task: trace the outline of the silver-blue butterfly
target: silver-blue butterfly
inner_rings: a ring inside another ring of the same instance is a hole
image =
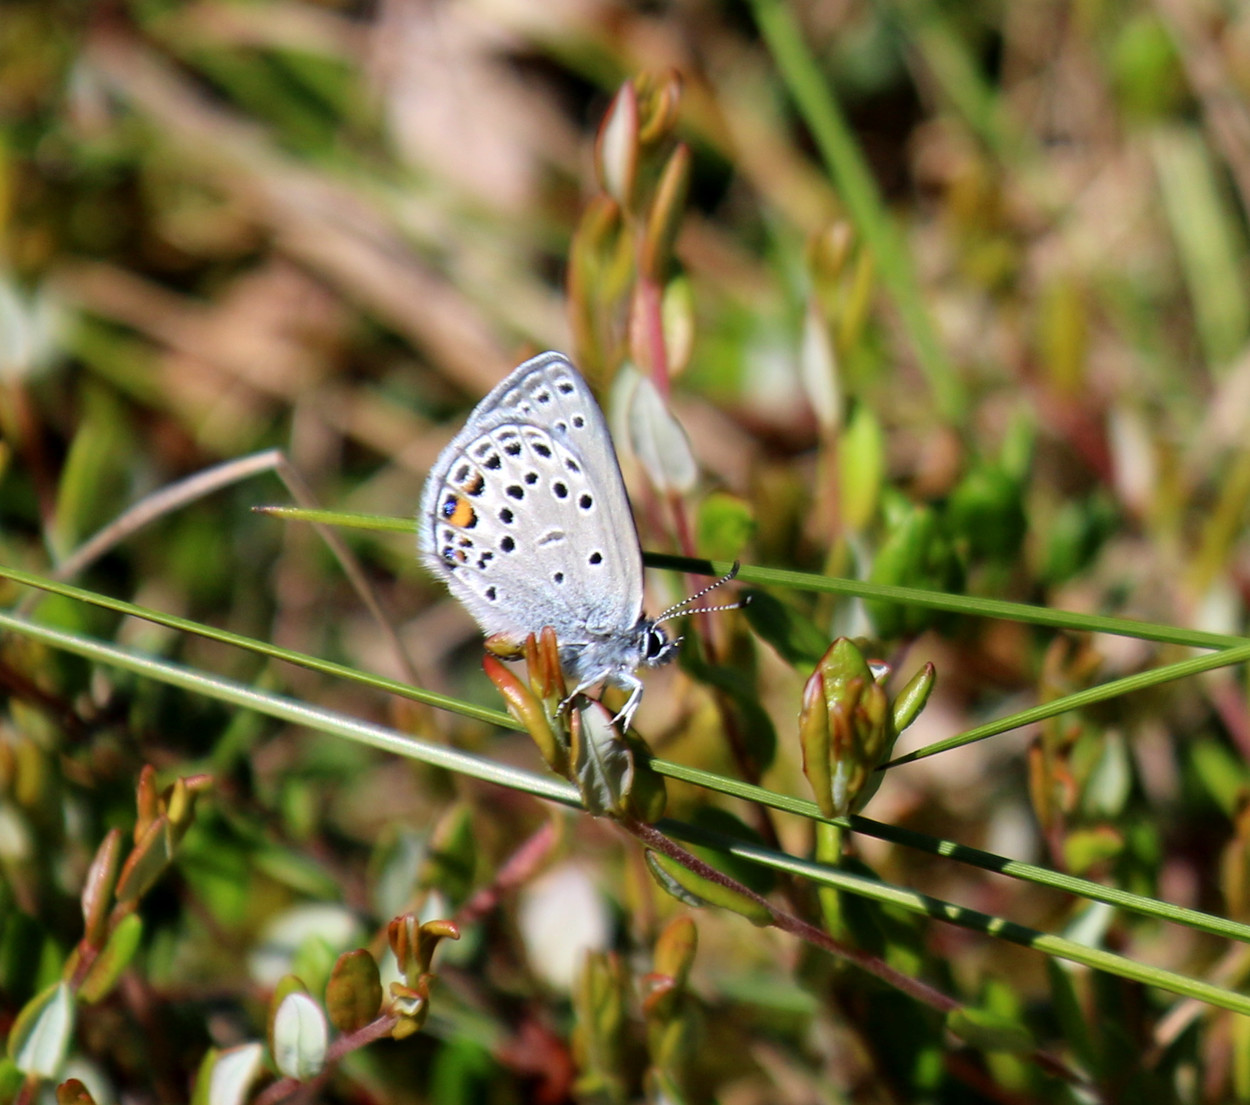
[[[688,600],[650,620],[643,612],[643,564],[637,533],[607,425],[590,389],[575,367],[560,353],[546,352],[521,364],[480,402],[462,429],[440,455],[424,486],[419,517],[419,547],[424,564],[447,583],[486,633],[518,643],[549,625],[555,630],[566,675],[576,681],[573,696],[608,681],[630,692],[616,720],[627,730],[643,690],[635,669],[669,662],[679,645],[657,624],[694,600]]]

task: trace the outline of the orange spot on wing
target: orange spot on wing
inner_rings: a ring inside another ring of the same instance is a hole
[[[447,517],[447,521],[453,526],[460,528],[464,528],[473,524],[476,519],[476,513],[470,503],[464,498],[457,498],[454,509]]]

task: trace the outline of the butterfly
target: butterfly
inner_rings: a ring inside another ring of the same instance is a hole
[[[586,381],[568,359],[556,352],[545,352],[519,365],[480,402],[430,471],[423,491],[418,519],[419,551],[426,568],[443,580],[487,634],[517,645],[549,625],[556,632],[561,666],[576,685],[566,701],[605,682],[627,690],[627,701],[614,720],[627,730],[644,691],[635,670],[671,661],[681,640],[670,638],[660,624],[678,615],[711,587],[649,619],[643,611],[643,562],[638,536],[606,421]]]

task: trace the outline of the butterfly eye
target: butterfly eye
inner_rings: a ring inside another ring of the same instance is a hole
[[[662,630],[654,627],[648,630],[644,647],[644,660],[654,660],[665,652],[669,644],[669,640]]]

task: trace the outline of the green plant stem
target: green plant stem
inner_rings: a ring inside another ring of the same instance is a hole
[[[883,281],[889,290],[944,419],[955,426],[961,423],[967,410],[962,385],[936,333],[904,243],[882,199],[865,160],[840,109],[832,89],[810,53],[789,4],[782,0],[752,0],[751,4],[759,29],[816,143],[857,230],[875,256]]]
[[[739,582],[790,588],[796,590],[858,597],[940,610],[968,616],[989,617],[1078,632],[1100,632],[1192,647],[1221,649],[1250,644],[1250,638],[1183,628],[1133,619],[1060,610],[1004,600],[955,594],[754,565],[740,565]],[[315,511],[286,507],[255,508],[283,518],[375,530],[415,533],[414,520],[343,512]],[[724,575],[733,565],[728,561],[716,561],[664,553],[644,552],[644,564],[653,568],[713,576]]]
[[[646,847],[663,854],[705,879],[750,899],[768,910],[776,927],[855,965],[944,1015],[962,1007],[960,1002],[934,987],[897,971],[878,957],[841,943],[822,930],[778,908],[758,894],[675,843],[673,835],[695,840],[698,834],[686,835],[684,826],[666,819],[655,826],[636,821],[620,821],[622,828]]]

